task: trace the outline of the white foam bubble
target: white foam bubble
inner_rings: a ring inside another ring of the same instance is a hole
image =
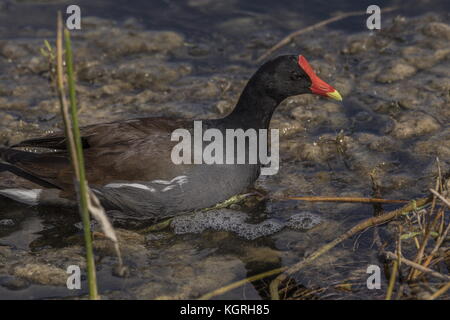
[[[306,230],[311,228],[324,221],[320,216],[307,212],[296,214],[291,217],[288,222],[283,222],[273,219],[269,219],[257,224],[247,223],[248,215],[243,212],[226,209],[214,210],[176,217],[171,221],[171,226],[175,234],[200,233],[206,230],[228,231],[236,234],[248,240],[252,240],[275,233],[281,230],[285,227],[288,227],[299,230]]]
[[[213,210],[205,212],[200,212],[192,215],[175,217],[171,223],[174,233],[178,234],[195,233],[200,233],[208,229],[232,232],[246,239],[251,240],[272,234],[279,231],[283,228],[283,224],[274,220],[267,220],[257,224],[245,223],[248,217],[247,213],[225,209],[221,210]]]
[[[287,227],[298,230],[308,230],[323,222],[323,218],[316,214],[315,214],[308,212],[303,212],[301,213],[292,215],[289,220],[286,224]]]

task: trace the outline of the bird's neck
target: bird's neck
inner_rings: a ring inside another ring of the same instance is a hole
[[[225,123],[234,125],[232,127],[246,129],[250,128],[259,129],[268,129],[273,112],[282,100],[283,99],[275,99],[269,96],[262,90],[260,86],[255,86],[253,82],[250,80],[242,93],[235,108],[229,115],[225,117]]]

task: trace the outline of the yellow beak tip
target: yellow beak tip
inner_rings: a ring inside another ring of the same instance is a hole
[[[340,94],[337,90],[335,90],[332,92],[327,93],[327,96],[332,99],[339,101],[342,101],[343,100],[341,95]]]

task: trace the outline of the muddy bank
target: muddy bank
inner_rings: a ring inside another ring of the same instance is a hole
[[[389,20],[381,31],[350,34],[329,28],[304,35],[277,53],[300,53],[306,56],[322,78],[337,88],[345,99],[342,105],[312,96],[288,98],[276,111],[271,126],[280,129],[281,168],[277,175],[261,177],[257,182],[257,187],[275,196],[302,195],[371,196],[373,188],[368,173],[374,173],[383,197],[394,199],[410,199],[423,195],[434,182],[436,171],[435,158],[439,157],[443,173],[450,168],[450,46],[450,26],[443,16],[429,14],[416,18],[397,17]],[[121,22],[92,17],[83,19],[83,31],[74,33],[75,58],[81,121],[83,125],[135,117],[156,116],[212,118],[223,116],[232,109],[246,81],[257,67],[253,61],[274,43],[274,38],[248,27],[257,21],[256,17],[225,22],[219,27],[228,32],[227,37],[193,39],[179,32],[149,30],[133,19]],[[101,293],[106,298],[195,298],[209,291],[258,272],[294,263],[322,244],[330,241],[359,221],[372,215],[372,207],[358,204],[330,204],[267,201],[242,205],[231,209],[245,211],[249,218],[245,223],[269,223],[276,226],[288,224],[306,211],[322,219],[313,228],[272,228],[270,232],[247,239],[231,228],[219,228],[217,223],[204,226],[205,221],[185,220],[187,224],[200,233],[176,232],[170,228],[145,234],[134,231],[141,226],[127,219],[118,221],[121,244],[130,273],[128,279],[113,276],[115,260],[111,245],[105,240],[96,238],[95,245]],[[25,208],[2,198],[0,214],[0,298],[47,298],[71,296],[83,297],[86,291],[70,291],[65,288],[65,271],[68,265],[85,266],[77,214],[69,211]],[[20,38],[0,40],[0,145],[11,145],[23,139],[61,128],[59,106],[52,88],[52,64],[40,51],[44,39],[54,39],[52,30],[44,29],[23,34]],[[367,232],[335,249],[299,275],[298,282],[310,286],[325,286],[352,278],[355,284],[350,291],[331,290],[322,298],[379,298],[385,293],[369,291],[365,286],[367,264],[380,264],[372,246],[372,234]],[[226,294],[228,298],[265,298],[267,293],[257,285],[249,285]],[[250,42],[237,37],[240,29],[247,30]],[[390,239],[390,229],[385,227],[381,236]]]

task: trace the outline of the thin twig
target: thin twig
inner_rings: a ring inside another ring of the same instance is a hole
[[[310,196],[300,197],[292,196],[294,197],[275,198],[278,200],[296,200],[300,201],[319,202],[334,202],[357,203],[385,203],[392,204],[407,203],[407,200],[395,200],[375,198],[351,197],[332,197],[314,196]]]
[[[199,300],[207,300],[219,295],[223,294],[231,290],[239,287],[248,283],[263,279],[267,277],[275,275],[280,273],[286,270],[289,267],[279,267],[281,268],[274,269],[267,272],[261,273],[245,279],[232,283],[229,285],[222,287],[204,295],[199,298]]]
[[[400,261],[405,264],[411,267],[429,275],[439,279],[448,281],[450,280],[450,276],[440,273],[414,262],[403,257],[400,257]],[[386,257],[393,260],[398,259],[397,255],[391,252],[386,252]]]
[[[443,232],[441,232],[436,241],[435,245],[428,256],[425,260],[423,264],[423,266],[428,267],[432,260],[432,259],[439,249],[446,238],[450,231],[450,223],[449,223]],[[439,193],[432,189],[430,189],[431,192],[440,199],[444,199],[442,195],[439,194]],[[444,212],[442,208],[439,214],[442,218],[442,220],[444,216]],[[450,204],[447,204],[449,207],[450,208]]]
[[[439,236],[436,242],[435,246],[431,252],[430,254],[431,256],[435,254],[441,246],[443,242],[447,237],[447,236],[450,232],[450,223],[449,223],[446,228],[444,232],[440,235]]]
[[[309,32],[337,21],[353,16],[365,15],[368,12],[364,11],[356,11],[354,12],[350,12],[344,13],[322,21],[291,33],[287,36],[281,40],[269,49],[260,57],[255,61],[258,63],[270,56],[274,52],[284,46],[288,44],[295,38],[302,34]],[[398,7],[389,7],[382,9],[382,12],[389,12],[398,9]]]
[[[439,221],[442,212],[438,212],[434,218],[433,221],[428,223],[426,228],[424,237],[417,254],[414,260],[414,262],[421,264],[423,256],[424,255],[426,246],[428,242],[431,231],[435,228]],[[436,196],[438,198],[450,207],[450,203],[441,195],[434,189],[430,189],[430,192],[434,195],[433,202],[432,210],[434,209]],[[419,276],[421,272],[416,269],[411,269],[408,279],[413,280]],[[425,260],[423,264],[425,267],[429,265],[433,256],[430,254]],[[437,181],[436,186],[439,187],[439,183]]]
[[[450,208],[450,202],[435,190],[434,189],[430,189],[430,193],[431,192],[436,196]]]
[[[387,292],[385,300],[391,300],[392,295],[395,284],[396,277],[398,270],[398,260],[394,260],[390,278]]]
[[[390,279],[386,296],[385,300],[391,300],[392,295],[395,285],[396,277],[398,272],[400,275],[401,259],[401,237],[403,228],[400,224],[398,227],[397,237],[396,248],[397,259],[394,262]]]
[[[433,300],[437,298],[446,292],[450,289],[450,281],[449,281],[442,287],[438,290],[432,295],[427,299],[429,300]]]

